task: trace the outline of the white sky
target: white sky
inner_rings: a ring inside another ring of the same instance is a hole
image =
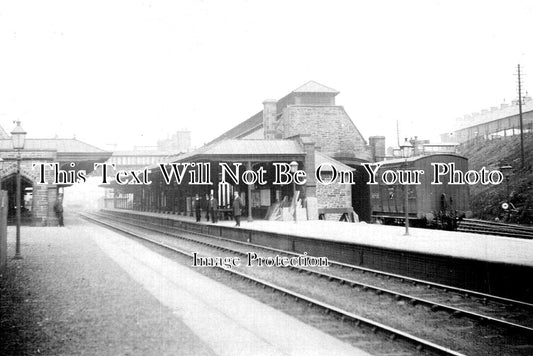
[[[191,129],[194,146],[200,146],[261,110],[263,99],[279,99],[311,79],[338,90],[337,104],[343,105],[365,138],[374,135],[387,135],[387,146],[395,143],[396,119],[400,122],[400,136],[433,137],[450,129],[457,117],[511,101],[517,97],[515,71],[520,62],[526,75],[524,88],[533,90],[533,1],[271,1],[5,1],[0,4],[0,124],[9,132],[14,126],[12,120],[20,119],[29,137],[74,137],[105,149],[115,142],[118,149],[130,149],[135,145],[155,145],[156,141],[182,128]]]

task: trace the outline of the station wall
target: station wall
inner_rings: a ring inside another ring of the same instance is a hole
[[[297,135],[307,134],[314,140],[317,150],[331,157],[355,157],[361,160],[372,161],[371,151],[364,138],[354,124],[342,106],[288,106],[284,111],[277,130],[281,131],[283,139]]]

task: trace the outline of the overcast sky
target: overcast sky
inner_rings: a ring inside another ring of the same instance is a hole
[[[343,105],[363,136],[387,135],[387,145],[395,145],[396,121],[400,123],[400,136],[433,137],[452,128],[456,117],[509,102],[517,97],[515,67],[520,62],[525,73],[524,88],[533,90],[533,1],[288,1],[72,1],[1,1],[0,7],[0,124],[9,132],[14,127],[13,120],[20,119],[29,137],[74,137],[105,149],[116,143],[118,149],[130,149],[135,145],[155,145],[157,139],[183,128],[191,129],[194,145],[199,146],[261,110],[263,99],[279,99],[310,79],[338,90],[337,104]]]

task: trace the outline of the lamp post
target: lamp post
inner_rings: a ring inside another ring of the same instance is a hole
[[[293,160],[290,164],[290,170],[293,175],[292,179],[293,181],[293,189],[294,209],[294,223],[297,223],[297,210],[296,191],[296,185],[294,177],[294,175],[298,169],[298,162],[294,161]]]
[[[409,227],[408,204],[408,186],[406,182],[404,184],[404,202],[405,224],[405,231],[404,236],[408,236],[409,234]],[[408,164],[407,160],[411,156],[412,150],[413,147],[406,137],[403,143],[400,147],[402,155],[402,156],[405,160],[405,167],[407,170]]]
[[[21,177],[20,173],[21,157],[21,151],[24,147],[26,133],[20,125],[20,121],[16,121],[17,126],[13,130],[11,133],[13,147],[17,152],[17,164],[16,187],[15,207],[16,213],[16,248],[15,259],[22,259],[20,248],[20,236],[21,214]]]

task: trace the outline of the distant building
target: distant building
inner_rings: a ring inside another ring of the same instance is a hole
[[[173,156],[179,153],[181,151],[174,151],[160,150],[155,147],[150,148],[149,146],[136,146],[135,150],[114,151],[111,156],[106,162],[108,164],[114,164],[116,170],[127,170],[138,171],[150,166],[156,166],[161,163],[168,161],[169,157]],[[101,204],[100,208],[107,208],[114,207],[115,201],[118,199],[125,199],[122,194],[118,193],[115,197],[114,189],[105,185],[101,186],[105,188],[104,195],[101,199]],[[102,176],[102,169],[100,168],[94,171],[93,176]],[[111,175],[116,171],[110,170]]]
[[[109,159],[106,163],[111,164],[115,164],[117,170],[139,170],[151,165],[156,165],[159,163],[168,161],[169,157],[189,152],[191,145],[191,135],[190,131],[183,130],[177,132],[169,138],[156,141],[158,146],[134,146],[134,150],[126,150],[114,151]],[[97,176],[102,174],[100,168],[92,174]]]
[[[427,155],[443,153],[448,154],[457,154],[458,152],[458,148],[459,144],[457,143],[427,143],[429,144],[424,144],[422,147],[422,155]]]
[[[157,149],[163,151],[185,152],[189,152],[191,148],[191,132],[187,130],[183,130],[175,132],[171,137],[166,139],[158,140],[157,145]]]
[[[441,143],[432,143],[428,140],[420,139],[416,136],[413,138],[409,139],[409,143],[413,146],[412,156],[416,156],[438,154],[453,154],[457,153],[459,144],[450,142]],[[401,147],[388,147],[387,150],[387,155],[385,160],[396,159],[402,156]]]
[[[171,156],[180,151],[173,151],[157,150],[153,150],[140,150],[118,151],[114,151],[109,159],[106,163],[111,164],[115,164],[117,168],[122,170],[124,169],[135,170],[142,169],[148,166],[157,164],[166,161]],[[99,175],[99,172],[95,173]]]
[[[446,133],[441,134],[441,142],[451,142],[462,143],[478,139],[490,139],[496,137],[502,137],[515,135],[520,133],[519,104],[517,99],[510,104],[504,103],[499,107],[495,107],[475,113],[464,115],[463,117],[456,119],[455,126],[453,129]],[[523,100],[522,110],[523,114],[523,127],[525,132],[529,132],[533,131],[533,100],[526,96]]]

